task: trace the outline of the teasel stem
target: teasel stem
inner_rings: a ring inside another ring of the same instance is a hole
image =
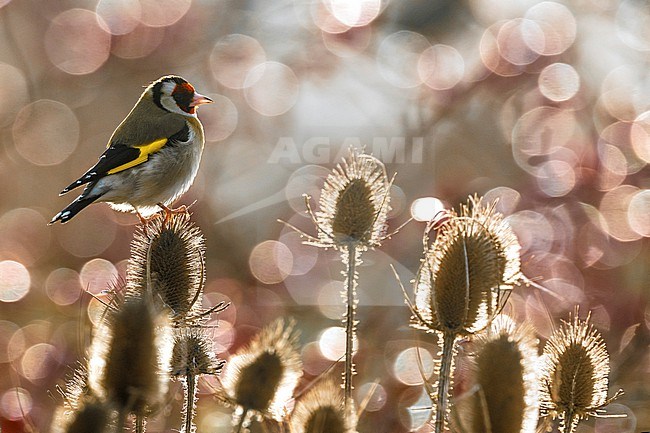
[[[243,407],[243,411],[241,415],[236,429],[233,433],[241,433],[246,431],[244,427],[243,427],[246,421],[248,414],[248,409]]]
[[[123,409],[119,411],[117,418],[115,431],[118,432],[123,432],[126,421],[126,419],[128,415],[128,411]]]
[[[193,418],[195,413],[196,395],[196,387],[197,377],[192,371],[188,371],[185,378],[185,394],[186,401],[184,417],[184,428],[183,433],[192,433]]]
[[[445,420],[448,410],[448,404],[449,390],[451,379],[451,372],[454,355],[454,346],[456,339],[456,334],[449,332],[443,332],[443,344],[441,356],[441,361],[438,381],[437,396],[435,403],[436,407],[436,411],[434,429],[434,433],[442,433],[444,430]]]
[[[344,390],[345,404],[346,408],[351,407],[352,399],[352,377],[354,373],[353,350],[355,327],[356,296],[357,274],[356,270],[358,250],[355,243],[350,243],[347,247],[347,265],[345,286],[346,296],[346,311],[345,322],[346,328],[345,362],[344,383]]]
[[[135,429],[135,433],[144,433],[145,431],[145,418],[142,414],[137,414],[136,416]]]

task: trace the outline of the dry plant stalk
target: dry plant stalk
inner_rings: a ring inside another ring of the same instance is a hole
[[[358,281],[357,267],[361,264],[361,253],[370,248],[378,247],[390,235],[386,234],[386,223],[390,198],[389,192],[392,182],[388,178],[383,163],[373,156],[361,153],[351,148],[349,156],[336,166],[328,176],[321,192],[318,211],[314,212],[311,207],[310,197],[306,196],[307,211],[311,217],[317,229],[317,236],[313,237],[295,229],[308,240],[304,243],[324,248],[333,248],[341,252],[342,261],[346,268],[343,274],[345,278],[344,290],[342,295],[346,310],[343,320],[346,332],[345,359],[345,367],[343,375],[344,394],[348,410],[352,412],[352,377],[355,373],[353,358],[353,349],[357,322],[355,316],[357,303],[356,292]]]
[[[590,416],[599,416],[603,408],[620,395],[622,391],[617,392],[613,397],[608,399],[609,356],[602,335],[589,323],[590,313],[584,321],[579,320],[577,308],[569,322],[563,321],[559,329],[554,332],[544,347],[542,371],[540,382],[541,415],[560,419],[559,429],[563,433],[571,433],[575,431],[579,422]]]
[[[294,331],[295,321],[290,321],[286,326],[283,319],[278,319],[265,327],[252,340],[249,345],[236,351],[229,359],[222,375],[223,394],[219,396],[223,401],[237,407],[233,419],[234,431],[239,432],[247,428],[251,417],[254,413],[280,421],[286,416],[287,411],[286,406],[292,397],[293,392],[302,373],[301,358],[297,348],[298,334]]]
[[[452,368],[456,349],[455,344],[458,338],[481,331],[488,325],[501,308],[503,292],[511,290],[523,277],[520,270],[519,244],[512,230],[495,210],[496,202],[484,206],[481,198],[474,196],[461,208],[460,213],[449,211],[446,219],[433,243],[429,246],[428,234],[430,226],[425,233],[425,249],[421,267],[414,283],[415,303],[408,301],[413,316],[412,327],[435,333],[443,340],[439,355],[437,393],[433,397],[436,408],[434,432],[441,433],[447,424],[448,402],[451,389]]]

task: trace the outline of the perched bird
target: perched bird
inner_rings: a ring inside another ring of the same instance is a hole
[[[52,218],[50,224],[60,221],[64,224],[92,202],[107,202],[114,208],[121,211],[135,211],[144,222],[143,215],[151,215],[161,208],[168,213],[173,211],[167,207],[189,189],[197,173],[204,145],[204,132],[195,110],[200,105],[213,102],[210,98],[197,93],[192,85],[179,76],[170,75],[162,77],[147,87],[132,110],[116,129],[110,139],[107,148],[94,166],[60,193],[60,196],[82,185],[87,185],[80,196]]]

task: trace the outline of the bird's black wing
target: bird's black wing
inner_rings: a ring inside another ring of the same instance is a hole
[[[149,143],[145,143],[139,146],[129,146],[119,143],[111,144],[101,156],[96,164],[78,179],[63,190],[60,194],[64,194],[75,188],[87,183],[95,181],[107,175],[117,173],[145,162],[151,154],[161,149],[167,142],[168,138],[162,138]]]

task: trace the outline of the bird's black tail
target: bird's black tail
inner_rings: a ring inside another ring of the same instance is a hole
[[[71,203],[65,208],[54,216],[48,225],[51,225],[58,221],[61,221],[61,223],[65,223],[86,207],[98,199],[101,196],[93,196],[89,197],[87,196],[81,195]]]

